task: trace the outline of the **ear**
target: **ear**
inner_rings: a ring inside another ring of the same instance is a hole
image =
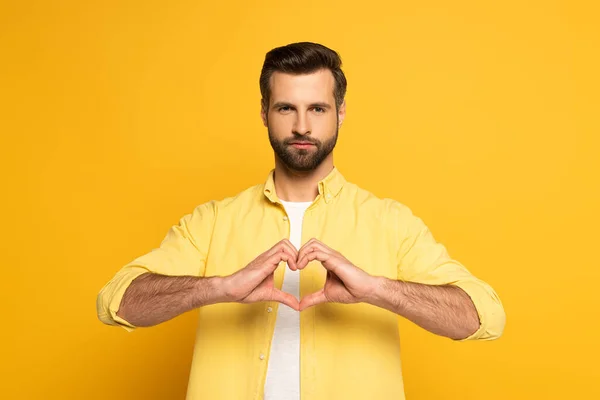
[[[339,106],[338,113],[338,128],[341,127],[346,115],[346,103],[345,99],[340,107]]]
[[[265,104],[263,99],[261,99],[261,113],[260,111],[261,118],[263,122],[263,124],[266,128],[268,126],[267,121],[267,111],[265,108]]]

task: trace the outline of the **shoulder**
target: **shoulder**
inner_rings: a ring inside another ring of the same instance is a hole
[[[204,216],[216,216],[220,213],[237,212],[245,208],[250,208],[259,204],[264,194],[263,195],[264,184],[258,184],[249,187],[233,195],[218,199],[213,199],[200,204],[196,206],[192,213]]]
[[[372,212],[376,213],[379,217],[388,219],[405,218],[412,215],[412,211],[407,205],[396,199],[379,196],[368,190],[350,182],[346,182],[343,189],[345,198],[355,203],[359,210]]]

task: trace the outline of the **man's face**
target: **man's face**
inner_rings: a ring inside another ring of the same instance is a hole
[[[270,83],[271,91],[271,96],[267,111],[263,108],[261,114],[264,124],[268,129],[270,143],[277,157],[289,168],[296,171],[310,171],[316,169],[327,157],[335,147],[339,127],[345,116],[345,102],[337,111],[335,106],[334,89],[334,78],[330,70],[324,69],[310,74],[300,75],[294,75],[277,72],[272,74]]]

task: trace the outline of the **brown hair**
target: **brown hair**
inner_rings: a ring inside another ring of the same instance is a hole
[[[342,63],[341,59],[337,52],[317,43],[307,42],[298,42],[275,48],[270,51],[266,54],[259,81],[262,98],[262,105],[267,111],[271,94],[270,81],[271,75],[276,71],[292,74],[307,74],[315,72],[321,69],[329,69],[332,73],[335,79],[334,90],[334,94],[336,105],[336,109],[340,107],[344,100],[347,84],[346,77],[341,69]]]

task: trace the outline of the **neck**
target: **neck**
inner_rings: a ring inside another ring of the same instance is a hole
[[[310,171],[299,171],[291,170],[276,157],[275,167],[274,182],[275,188],[277,195],[281,200],[293,202],[305,202],[312,201],[318,196],[318,182],[325,178],[334,168],[332,153],[314,170]]]

